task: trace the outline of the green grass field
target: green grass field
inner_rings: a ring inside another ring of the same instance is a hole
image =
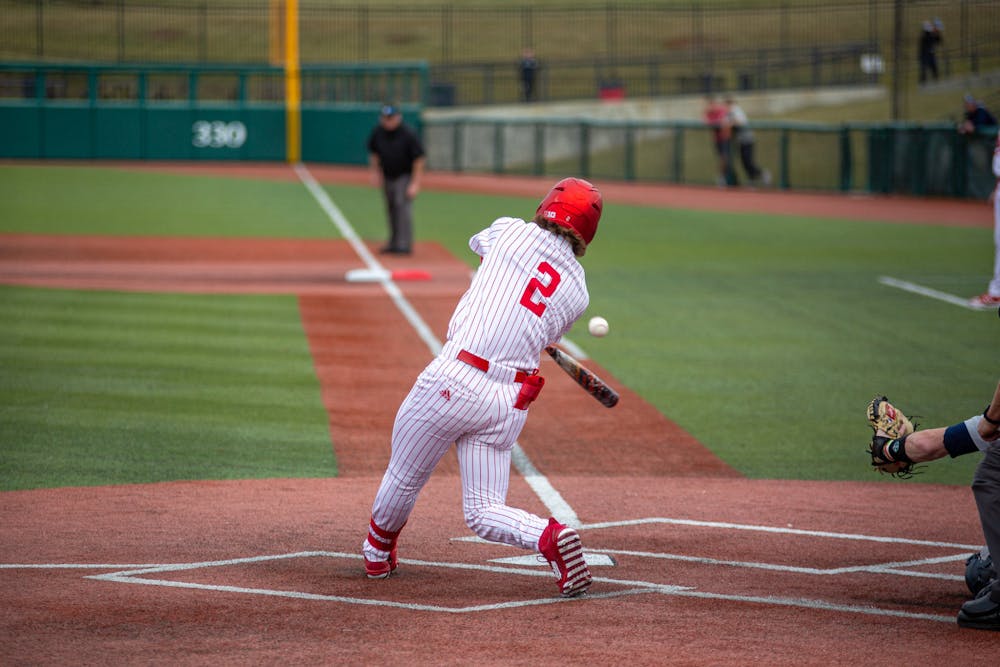
[[[164,481],[178,479],[225,479],[270,476],[294,477],[335,475],[326,417],[294,297],[142,294],[0,287],[0,368],[0,420],[3,426],[0,489]]]
[[[607,339],[592,339],[580,323],[570,336],[604,367],[745,475],[762,478],[880,480],[867,466],[864,406],[875,392],[886,394],[926,426],[948,425],[981,410],[996,386],[999,325],[995,312],[974,312],[883,286],[877,280],[883,274],[965,297],[983,290],[992,263],[993,245],[990,230],[646,208],[608,202],[597,239],[585,259],[593,313],[607,316],[613,328]],[[337,474],[324,412],[294,297],[137,294],[2,287],[0,302],[0,489],[192,479],[329,476]],[[336,232],[302,185],[92,168],[0,166],[0,232],[219,236],[336,237]],[[427,191],[416,203],[418,239],[438,241],[472,266],[466,238],[499,215],[531,215],[536,200]],[[381,199],[371,187],[331,186],[326,189],[363,238],[384,237]],[[919,481],[967,485],[978,456],[931,464]]]

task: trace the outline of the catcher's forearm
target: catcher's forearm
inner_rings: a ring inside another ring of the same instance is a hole
[[[983,413],[983,418],[978,425],[977,429],[979,436],[988,441],[996,440],[1000,435],[1000,384],[999,382],[993,398]]]
[[[949,453],[944,444],[945,428],[936,428],[917,431],[907,437],[904,444],[906,458],[915,463],[920,463],[932,461],[946,457]]]

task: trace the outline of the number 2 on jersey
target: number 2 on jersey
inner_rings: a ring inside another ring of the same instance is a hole
[[[538,271],[548,276],[549,280],[547,284],[542,282],[539,278],[534,277],[530,280],[521,297],[520,304],[527,308],[537,316],[541,317],[546,308],[546,304],[540,300],[535,302],[534,297],[536,292],[546,298],[551,296],[555,291],[561,280],[559,273],[548,262],[542,262],[538,267]]]

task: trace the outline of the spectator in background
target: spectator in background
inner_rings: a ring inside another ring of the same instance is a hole
[[[986,292],[972,299],[970,303],[973,307],[990,309],[1000,305],[1000,136],[998,136],[994,150],[992,165],[992,171],[997,184],[990,196],[993,205],[994,219],[994,246],[995,252],[993,277],[989,284]],[[998,595],[1000,595],[1000,587],[998,587]]]
[[[732,133],[728,118],[728,108],[715,95],[709,95],[706,99],[706,104],[703,114],[704,122],[711,128],[715,150],[718,157],[718,175],[716,181],[717,185],[722,186],[735,184],[735,173],[732,167]]]
[[[966,94],[963,99],[964,107],[964,118],[958,129],[961,134],[976,134],[980,128],[996,126],[998,123],[996,117],[987,109],[974,97],[970,94]]]
[[[922,25],[922,30],[919,42],[919,61],[920,65],[919,76],[919,82],[922,86],[927,81],[928,73],[935,82],[938,78],[937,49],[942,41],[943,24],[940,19],[935,18],[934,22],[924,21]]]
[[[771,175],[769,171],[758,166],[754,159],[755,143],[755,138],[749,124],[748,118],[745,112],[735,101],[733,97],[728,96],[725,101],[727,108],[727,120],[731,129],[732,137],[738,147],[741,162],[748,179],[754,183],[761,183],[768,186],[771,181]],[[734,173],[733,182],[736,183],[735,168],[733,168]]]
[[[402,120],[401,110],[393,104],[385,104],[380,111],[379,123],[370,134],[367,145],[371,175],[373,184],[382,186],[386,207],[390,235],[388,243],[380,252],[391,254],[410,254],[412,250],[412,203],[419,191],[425,163],[425,151],[419,138]]]
[[[522,52],[519,67],[520,78],[522,90],[522,97],[523,101],[528,102],[534,101],[535,97],[535,89],[538,67],[538,63],[532,48],[525,48]]]

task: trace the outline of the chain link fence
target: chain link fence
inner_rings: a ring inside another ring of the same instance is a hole
[[[305,0],[300,3],[300,47],[302,64],[371,63],[420,60],[430,64],[432,105],[505,103],[524,99],[518,64],[522,49],[533,47],[539,65],[535,99],[546,101],[623,95],[652,96],[721,90],[744,90],[882,82],[892,71],[914,83],[918,75],[918,42],[923,22],[938,19],[945,28],[938,55],[942,77],[1000,68],[1000,2],[993,0],[849,0],[840,3],[812,0],[778,0],[770,3],[717,0],[686,5],[640,3],[490,4],[393,7],[380,4],[337,5]],[[13,61],[280,65],[283,58],[283,4],[279,0],[0,0],[0,60]]]

